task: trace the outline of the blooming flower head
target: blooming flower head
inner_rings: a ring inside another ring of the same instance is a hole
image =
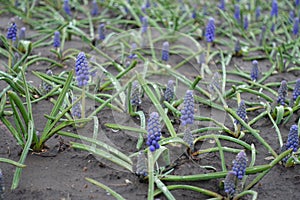
[[[298,35],[299,31],[299,18],[298,17],[294,19],[293,29],[293,33],[294,35]]]
[[[237,177],[237,178],[241,180],[245,174],[247,165],[247,157],[244,151],[240,151],[242,152],[238,153],[234,161],[233,160],[233,165],[232,170],[235,174]]]
[[[284,106],[285,104],[285,102],[287,94],[288,89],[287,84],[287,83],[284,79],[281,83],[281,84],[278,90],[278,96],[277,103]]]
[[[130,101],[131,101],[131,105],[135,106],[139,106],[140,105],[142,101],[141,100],[140,90],[140,86],[138,82],[138,81],[135,80],[132,84],[131,94],[131,98]]]
[[[142,19],[142,30],[141,28],[142,32],[141,30],[142,34],[147,32],[148,26],[148,20],[146,16],[143,16]]]
[[[14,41],[16,41],[17,37],[17,27],[16,23],[13,22],[9,28],[8,27],[7,35],[7,39]]]
[[[258,21],[261,15],[261,8],[262,7],[258,6],[255,11],[255,17],[256,21]]]
[[[159,120],[159,114],[156,112],[152,112],[148,121],[147,128],[148,136],[146,144],[148,145],[151,152],[154,152],[155,150],[160,148],[160,145],[157,143],[160,141],[161,137],[161,126]]]
[[[298,126],[296,125],[292,125],[290,129],[290,132],[289,132],[287,141],[285,145],[286,149],[293,149],[293,152],[297,152],[297,151],[299,147],[299,141],[298,130]]]
[[[99,10],[98,5],[96,0],[93,0],[92,5],[91,15],[93,16],[97,16],[99,12]]]
[[[299,78],[296,82],[293,92],[292,96],[294,101],[296,101],[296,100],[300,94],[300,80]]]
[[[225,11],[225,0],[220,0],[219,4],[219,8],[223,11]]]
[[[240,6],[237,4],[235,4],[234,9],[234,17],[238,23],[240,22],[241,18],[240,10]]]
[[[167,84],[166,91],[165,89],[164,96],[164,100],[168,102],[171,102],[174,98],[174,92],[175,94],[174,89],[174,82],[173,80],[169,80]]]
[[[295,0],[295,6],[299,6],[300,4],[300,0]]]
[[[26,28],[24,27],[23,26],[20,30],[19,36],[19,40],[24,40],[26,36]]]
[[[244,25],[243,23],[244,27],[244,30],[248,30],[249,24],[248,18],[246,15],[244,18]]]
[[[146,177],[148,173],[147,172],[148,170],[147,169],[146,158],[143,151],[140,151],[137,158],[136,173],[136,175],[144,177]]]
[[[55,31],[54,33],[53,46],[55,48],[59,48],[61,44],[60,39],[60,32],[59,31]]]
[[[270,12],[271,17],[276,16],[274,17],[278,17],[278,5],[277,0],[272,0],[272,4],[271,13]]]
[[[236,173],[232,171],[229,171],[226,176],[224,183],[224,189],[225,193],[226,193],[231,196],[233,196],[235,192],[236,177]]]
[[[82,110],[80,102],[77,102],[76,104],[72,106],[72,108],[71,113],[74,118],[79,118],[77,119],[81,118]],[[77,99],[76,97],[72,99],[72,105]]]
[[[164,42],[162,48],[162,61],[163,61],[167,62],[169,59],[169,43],[168,42]]]
[[[259,76],[259,75],[258,61],[257,60],[253,60],[252,63],[252,68],[251,73],[250,77],[251,75],[251,80],[253,81],[257,81]]]
[[[77,57],[76,62],[75,69],[76,79],[79,87],[83,87],[87,85],[89,80],[89,75],[90,75],[88,62],[86,57],[84,53],[85,52],[80,52]]]
[[[192,90],[188,90],[184,98],[184,106],[182,110],[181,111],[181,116],[180,121],[181,119],[181,125],[183,126],[187,126],[185,125],[191,124],[191,126],[194,122],[194,99],[193,92]]]
[[[70,16],[72,15],[71,10],[69,3],[69,0],[64,0],[63,8],[66,14]]]
[[[215,27],[214,18],[210,18],[207,24],[205,33],[206,41],[209,42],[209,43],[214,41],[215,37]]]
[[[101,23],[103,24],[100,24],[98,28],[99,40],[103,40],[102,41],[106,38],[105,33],[105,24]]]
[[[241,101],[236,112],[236,113],[242,120],[246,121],[247,119],[246,106],[244,100],[241,100]],[[235,120],[236,125],[237,124],[239,124],[241,123],[237,120]]]

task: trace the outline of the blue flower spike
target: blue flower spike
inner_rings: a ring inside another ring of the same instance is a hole
[[[88,61],[86,57],[84,52],[80,52],[77,57],[76,61],[75,70],[76,79],[79,87],[82,87],[87,86],[90,78],[89,66]]]
[[[99,40],[103,41],[106,37],[105,34],[105,23],[104,25],[103,23],[99,25],[98,30]]]
[[[71,9],[69,4],[69,0],[64,0],[63,8],[66,14],[70,16],[72,16]]]
[[[242,120],[246,122],[247,120],[246,106],[244,100],[241,100],[241,101],[236,112],[236,113]],[[237,124],[239,124],[241,123],[237,120],[235,120],[236,125]]]
[[[135,80],[132,84],[131,95],[130,102],[131,100],[131,105],[134,106],[138,106],[142,103],[141,99],[140,90],[140,86],[137,80]]]
[[[261,8],[262,7],[258,6],[255,11],[255,20],[258,21],[261,15]]]
[[[252,63],[252,68],[250,76],[252,81],[255,82],[257,81],[259,77],[259,73],[258,62],[257,60],[253,60]]]
[[[235,4],[234,7],[234,17],[237,22],[240,23],[241,20],[240,7],[238,4]]]
[[[236,178],[236,173],[232,171],[229,171],[226,176],[224,183],[224,188],[225,194],[226,192],[229,196],[233,196],[235,192]]]
[[[272,4],[271,13],[270,12],[271,17],[278,17],[278,5],[277,0],[272,0]]]
[[[147,130],[148,136],[147,141],[146,143],[148,147],[149,145],[149,150],[152,152],[156,151],[155,150],[160,148],[159,142],[161,138],[161,126],[159,120],[159,114],[156,112],[152,112],[150,115],[150,117],[147,124]]]
[[[298,35],[299,31],[299,18],[298,17],[294,19],[293,30],[293,35],[296,35],[294,36]]]
[[[297,79],[293,92],[292,97],[295,102],[300,94],[300,79]]]
[[[205,34],[206,40],[209,44],[210,43],[214,42],[215,38],[215,25],[214,18],[210,18],[207,24]]]
[[[298,129],[298,125],[295,124],[291,126],[288,136],[286,144],[283,146],[283,150],[293,149],[292,150],[292,152],[297,152],[299,147],[299,140]],[[287,161],[290,157],[290,155],[289,155],[284,158],[283,157],[283,162],[287,162]]]
[[[284,79],[281,83],[280,88],[279,86],[278,93],[277,104],[282,105],[284,106],[285,104],[285,102],[287,94],[288,89],[287,84],[287,83]]]
[[[72,113],[73,118],[77,118],[80,119],[82,114],[82,108],[80,103],[78,101],[76,104],[72,106],[71,115]],[[74,99],[73,97],[72,104],[77,100],[76,96]]]
[[[181,111],[181,119],[180,117],[181,122],[181,126],[192,125],[194,122],[194,99],[193,92],[192,90],[188,90],[184,98],[184,106],[182,110]]]
[[[170,103],[171,102],[174,100],[175,91],[174,90],[174,86],[175,84],[173,80],[169,80],[167,84],[166,91],[165,89],[164,96],[164,100]]]
[[[247,161],[248,161],[245,151],[242,151],[238,153],[234,161],[233,160],[233,165],[232,170],[235,174],[238,179],[241,180],[245,174],[247,165]]]
[[[99,14],[99,10],[97,2],[97,0],[93,0],[92,5],[91,15],[95,17],[96,16]]]
[[[169,58],[169,44],[167,41],[163,43],[162,48],[162,58],[161,56],[162,61],[168,62]]]
[[[12,22],[11,26],[8,28],[7,33],[7,39],[14,41],[16,41],[17,37],[17,27],[16,23]]]
[[[53,46],[55,48],[59,48],[61,44],[60,37],[60,32],[59,31],[55,31],[54,33]]]

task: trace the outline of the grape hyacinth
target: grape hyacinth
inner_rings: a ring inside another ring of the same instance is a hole
[[[195,9],[193,9],[191,16],[192,19],[196,19],[197,17],[197,10]]]
[[[225,0],[220,0],[219,7],[222,11],[225,11]]]
[[[298,17],[294,19],[293,29],[293,33],[294,35],[298,35],[299,31],[299,18]]]
[[[213,42],[215,38],[215,27],[214,18],[210,18],[207,24],[205,32],[206,41],[209,43]]]
[[[233,165],[232,170],[235,174],[239,180],[241,180],[245,174],[247,165],[247,157],[244,151],[242,151],[238,153],[234,161],[233,160]]]
[[[77,57],[76,61],[75,70],[76,78],[79,87],[83,87],[87,85],[90,77],[88,76],[90,75],[89,70],[88,62],[86,57],[84,53],[85,52],[80,52]]]
[[[98,30],[99,40],[103,41],[106,37],[105,34],[105,23],[104,25],[103,23],[99,25]]]
[[[292,95],[293,100],[296,101],[296,100],[300,94],[300,80],[299,78],[296,82]]]
[[[255,17],[256,21],[258,21],[261,15],[261,8],[262,7],[258,6],[255,11]]]
[[[278,5],[277,0],[272,0],[272,4],[271,13],[270,12],[271,17],[275,17],[273,16],[278,17]]]
[[[295,0],[295,5],[297,8],[300,4],[300,0]]]
[[[152,112],[148,121],[147,128],[148,136],[146,144],[148,145],[151,152],[154,152],[155,150],[160,148],[160,145],[157,143],[160,141],[161,137],[161,126],[159,122],[159,114],[156,112]]]
[[[59,48],[61,44],[60,39],[60,32],[59,31],[55,31],[54,33],[53,46],[55,48]]]
[[[137,57],[137,55],[133,52],[135,52],[137,48],[137,44],[136,43],[132,43],[130,51],[130,55],[127,57],[130,59],[136,59]]]
[[[191,124],[191,126],[194,122],[194,99],[193,92],[192,90],[188,90],[184,98],[184,106],[182,110],[181,111],[181,116],[180,121],[181,119],[181,125],[183,126],[187,126],[185,125]]]
[[[239,24],[241,19],[240,12],[240,6],[237,4],[235,4],[234,9],[234,17]]]
[[[236,177],[236,173],[232,171],[228,171],[228,172],[225,179],[224,184],[224,188],[225,194],[226,192],[229,196],[233,196],[235,192]]]
[[[281,83],[281,84],[278,90],[278,96],[277,103],[284,106],[285,104],[285,102],[287,94],[288,86],[287,88],[287,83],[284,79]]]
[[[140,176],[145,177],[148,175],[147,171],[148,171],[147,169],[146,158],[143,151],[140,151],[138,154],[137,158],[136,171],[136,175]]]
[[[148,26],[148,20],[146,16],[145,16],[143,17],[142,18],[142,24],[141,33],[143,34],[147,32]]]
[[[141,102],[140,91],[140,86],[137,80],[136,80],[132,83],[131,94],[130,101],[132,106],[138,106],[140,105],[142,101]]]
[[[97,16],[99,14],[99,10],[98,5],[96,0],[93,0],[92,5],[91,15],[93,16]]]
[[[244,24],[243,22],[244,27],[243,25],[244,29],[244,30],[248,30],[249,24],[248,18],[246,15],[244,18]]]
[[[162,61],[168,62],[169,58],[169,44],[167,41],[163,43],[162,50],[162,58],[161,56]]]
[[[71,10],[69,3],[69,0],[64,0],[63,8],[66,14],[70,16],[72,15]]]
[[[80,119],[81,117],[82,111],[81,104],[78,102],[72,106],[71,115],[72,113],[73,118],[77,118]],[[73,98],[72,103],[73,104],[77,99],[78,98]]]
[[[43,92],[44,93],[49,93],[53,88],[54,87],[50,84],[44,81],[42,81],[41,86],[40,84],[41,89]],[[47,69],[46,72],[47,75],[49,76],[53,76],[53,73],[51,69]]]
[[[8,27],[7,35],[7,39],[14,41],[16,41],[17,37],[17,27],[16,23],[13,22],[9,28]]]
[[[257,81],[259,76],[259,75],[258,61],[257,60],[253,60],[252,63],[252,68],[251,73],[250,77],[251,75],[251,80],[253,81]]]
[[[246,106],[244,100],[241,100],[241,101],[236,112],[237,115],[244,121],[248,120],[247,119]],[[241,123],[237,120],[235,120],[235,124],[239,124]]]
[[[291,126],[287,141],[285,145],[286,150],[291,149],[292,149],[293,152],[297,152],[297,151],[299,147],[299,141],[298,130],[298,126],[295,124]]]
[[[272,23],[270,30],[273,34],[275,30],[275,23]]]
[[[289,22],[292,23],[293,22],[295,17],[295,13],[294,10],[291,10],[289,13]]]
[[[21,40],[24,40],[26,36],[26,29],[27,28],[23,27],[20,29],[19,38],[17,39]]]
[[[190,129],[191,128],[186,128],[184,132],[183,141],[187,143],[189,146],[189,147],[191,150],[192,152],[194,149],[194,137]]]
[[[167,84],[166,91],[165,89],[164,96],[164,100],[170,103],[174,98],[174,92],[175,94],[174,89],[174,82],[173,80],[169,80]]]

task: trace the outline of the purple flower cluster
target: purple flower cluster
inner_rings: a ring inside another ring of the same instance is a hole
[[[104,25],[103,23],[99,25],[98,30],[99,40],[103,41],[106,37],[105,34],[105,23]]]
[[[298,130],[298,126],[296,125],[292,125],[290,129],[290,132],[289,132],[287,141],[285,145],[285,148],[288,149],[293,149],[293,152],[296,152],[298,150],[299,146],[299,141]]]
[[[294,35],[298,35],[299,31],[299,18],[298,17],[294,19],[293,29],[293,33]]]
[[[162,61],[163,61],[167,62],[169,59],[169,43],[168,42],[164,42],[162,48],[162,58],[161,56]]]
[[[145,177],[148,175],[147,171],[146,158],[143,152],[144,151],[140,151],[137,157],[136,173],[136,175],[140,176]]]
[[[148,20],[146,16],[144,16],[143,18],[142,16],[141,22],[142,20],[142,24],[141,33],[143,34],[147,32],[148,26]]]
[[[287,83],[284,79],[281,83],[281,84],[278,90],[278,97],[277,102],[279,105],[283,105],[284,107],[285,103],[285,102],[287,94],[288,89],[287,84]]]
[[[23,26],[20,30],[19,36],[19,40],[24,40],[26,37],[26,28],[24,27]]]
[[[41,90],[45,93],[49,93],[53,88],[54,87],[50,84],[44,81],[42,81],[41,86],[40,84]],[[53,76],[53,73],[51,69],[47,69],[49,70],[46,70],[46,74],[49,76]]]
[[[247,16],[245,16],[244,19],[244,24],[243,22],[244,27],[244,30],[248,30],[249,25],[249,21]]]
[[[237,115],[244,121],[248,120],[247,119],[246,106],[244,100],[241,100],[241,101],[236,112]],[[241,123],[237,120],[235,120],[236,125],[237,124],[239,124]]]
[[[300,94],[300,80],[299,78],[296,82],[292,95],[293,100],[296,101],[296,100]]]
[[[55,48],[59,48],[61,44],[60,39],[60,32],[59,31],[55,31],[54,33],[53,46]]]
[[[76,77],[78,84],[79,87],[83,87],[87,85],[90,77],[88,76],[90,75],[88,63],[86,56],[85,56],[84,52],[80,52],[77,57],[76,61],[75,70]]]
[[[210,18],[207,24],[205,33],[206,41],[209,42],[213,42],[215,38],[215,27],[214,18]]]
[[[17,37],[17,27],[16,23],[13,22],[9,28],[8,27],[7,35],[7,39],[14,41],[16,41]]]
[[[156,112],[152,112],[148,121],[147,128],[148,136],[146,144],[148,145],[151,152],[154,152],[155,150],[160,148],[160,145],[157,143],[160,141],[161,137],[161,126],[159,120],[159,114]]]
[[[138,82],[138,81],[135,80],[132,84],[131,95],[130,102],[131,100],[131,105],[134,106],[138,106],[140,105],[142,101],[141,102],[140,91],[140,86]]]
[[[261,8],[262,7],[258,6],[255,11],[255,17],[256,21],[258,21],[261,15]]]
[[[272,0],[272,4],[271,13],[270,12],[271,17],[276,16],[274,17],[278,17],[278,5],[277,0]]]
[[[78,101],[76,104],[72,106],[72,108],[71,113],[74,118],[79,118],[77,119],[81,118],[82,110],[81,105]],[[72,101],[72,105],[76,100],[77,98],[74,98]]]
[[[258,61],[257,60],[253,60],[252,63],[252,68],[250,76],[252,81],[257,81],[259,76],[259,75]]]
[[[98,5],[96,0],[93,0],[92,5],[91,15],[93,16],[97,16],[99,14],[99,10]]]
[[[238,153],[234,161],[233,160],[233,165],[232,170],[235,174],[238,179],[241,180],[245,174],[247,165],[247,157],[244,151],[240,151],[242,152]]]
[[[229,171],[226,176],[224,183],[224,189],[225,193],[226,193],[231,196],[234,195],[235,191],[236,177],[236,176],[235,172],[231,171]]]
[[[240,7],[238,4],[235,4],[234,9],[234,17],[239,24],[241,20]]]
[[[71,10],[69,3],[69,0],[64,0],[63,8],[66,14],[70,16],[72,15]]]
[[[174,87],[174,82],[173,80],[169,80],[167,84],[166,91],[165,89],[164,96],[164,100],[168,102],[171,102],[174,98],[174,92],[175,94]]]
[[[187,126],[185,125],[191,124],[191,126],[194,122],[194,99],[193,92],[192,90],[188,90],[184,98],[184,106],[182,110],[181,111],[181,116],[180,121],[181,119],[181,125],[183,126]]]
[[[225,9],[225,0],[220,0],[219,4],[219,8],[223,11],[225,11],[226,7]]]

